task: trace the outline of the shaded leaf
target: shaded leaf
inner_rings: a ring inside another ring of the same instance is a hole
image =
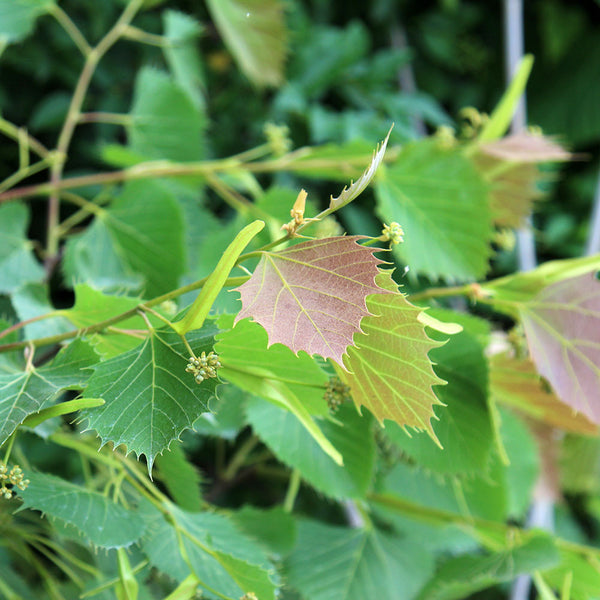
[[[133,104],[131,111],[132,124],[129,128],[129,141],[132,150],[150,159],[167,159],[179,162],[197,161],[205,157],[204,131],[207,124],[206,116],[183,88],[172,80],[166,73],[147,67],[140,70],[136,83]]]
[[[284,4],[279,0],[208,0],[207,4],[221,35],[242,71],[254,84],[261,85],[276,86],[282,83],[287,37],[284,18]]]
[[[368,314],[365,298],[369,294],[384,292],[375,285],[377,266],[381,261],[374,256],[375,249],[358,245],[359,236],[346,236],[307,241],[277,253],[262,252],[261,259],[250,280],[237,289],[241,293],[242,309],[235,320],[251,317],[265,328],[269,336],[269,344],[283,343],[296,352],[303,350],[309,354],[317,354],[325,358],[331,358],[341,365],[343,352],[353,343],[352,335],[360,330],[361,319]]]
[[[298,524],[298,541],[295,549],[285,562],[284,572],[289,584],[300,592],[304,598],[312,600],[352,600],[356,599],[407,600],[414,598],[416,593],[433,571],[433,559],[430,554],[418,546],[414,540],[409,542],[373,528],[369,530],[341,528],[302,519]]]
[[[562,441],[560,448],[559,464],[560,470],[560,488],[570,493],[595,495],[600,491],[600,438],[596,436],[590,436],[567,434]]]
[[[0,373],[0,446],[13,431],[30,415],[50,405],[63,390],[77,390],[82,388],[93,372],[86,368],[96,363],[98,358],[93,349],[84,341],[76,340],[60,352],[51,364],[38,369],[32,366],[23,371]]]
[[[189,574],[191,569],[201,582],[201,587],[208,591],[232,600],[238,600],[245,592],[254,591],[260,599],[273,599],[275,586],[268,576],[274,569],[260,546],[237,529],[231,520],[222,515],[211,513],[190,513],[171,507],[172,522],[167,520],[153,507],[144,507],[147,528],[141,545],[153,566],[179,581],[183,581]],[[188,560],[184,561],[180,553],[178,537],[184,547]]]
[[[439,567],[434,578],[424,587],[418,597],[422,600],[461,600],[476,592],[500,583],[513,581],[518,575],[548,568],[558,563],[560,559],[559,553],[550,536],[542,533],[537,533],[522,543],[517,543],[508,549],[482,555],[473,554],[454,557],[447,560]]]
[[[67,277],[78,282],[87,282],[102,290],[139,288],[141,281],[145,282],[145,296],[153,297],[172,290],[177,286],[186,264],[183,245],[184,231],[182,212],[174,196],[166,187],[151,181],[133,181],[126,184],[118,198],[106,209],[99,209],[94,222],[82,235],[72,238],[67,244],[65,254],[65,270]]]
[[[487,365],[482,346],[466,330],[449,339],[444,346],[432,349],[429,355],[435,366],[435,373],[446,381],[448,385],[436,387],[436,395],[446,406],[438,411],[439,420],[434,421],[433,429],[442,449],[424,432],[406,432],[393,423],[386,426],[385,433],[402,451],[415,460],[418,465],[444,474],[478,473],[486,470],[492,449],[494,437],[487,401],[488,378]]]
[[[24,38],[30,34],[38,17],[49,11],[55,0],[0,0],[0,43],[3,39],[9,42],[15,42]]]
[[[41,281],[45,275],[44,269],[35,259],[32,251],[33,245],[26,237],[26,232],[28,227],[29,215],[28,209],[25,205],[18,203],[11,203],[0,206],[0,293],[9,294],[21,285],[31,282]],[[2,17],[0,13],[0,23],[2,23]],[[0,12],[3,5],[0,4]]]
[[[202,476],[195,466],[189,462],[183,449],[180,444],[171,444],[170,448],[157,457],[158,477],[165,485],[171,496],[182,509],[192,512],[201,511],[203,502],[201,492]]]
[[[298,469],[305,480],[318,490],[329,496],[337,498],[363,498],[373,477],[375,454],[375,446],[371,429],[371,418],[361,417],[352,406],[342,406],[336,416],[336,422],[322,421],[318,425],[326,437],[340,453],[343,459],[343,466],[336,464],[332,458],[325,453],[293,414],[289,412],[258,399],[247,401],[246,411],[247,417],[255,432],[280,460],[293,468]]]
[[[444,149],[434,140],[425,140],[406,145],[396,162],[381,173],[376,182],[377,213],[384,222],[399,222],[405,233],[404,243],[394,247],[394,251],[403,262],[410,266],[411,272],[421,273],[431,278],[443,278],[449,280],[469,280],[482,278],[488,270],[488,260],[492,253],[490,246],[493,237],[492,220],[487,187],[472,162],[456,149]]]
[[[141,537],[144,531],[144,521],[138,514],[117,504],[102,494],[88,490],[52,475],[33,472],[27,475],[30,480],[29,486],[18,494],[24,500],[23,507],[38,510],[51,517],[73,526],[94,545],[105,548],[116,548],[130,545]]]
[[[338,375],[351,389],[353,399],[357,407],[366,406],[381,423],[388,418],[400,425],[425,430],[435,437],[430,420],[434,416],[433,405],[441,403],[433,392],[432,386],[445,383],[434,372],[427,352],[441,344],[427,337],[424,325],[419,322],[418,316],[422,310],[408,302],[399,291],[388,270],[378,274],[376,282],[381,288],[392,292],[387,294],[375,294],[368,297],[367,306],[372,315],[364,318],[361,324],[363,332],[355,335],[354,346],[349,347],[344,359],[344,365],[347,371],[337,368]]]
[[[201,413],[208,410],[207,404],[215,394],[217,379],[207,379],[199,385],[195,383],[193,376],[185,371],[189,356],[181,338],[169,329],[151,330],[149,337],[138,347],[99,364],[90,380],[84,393],[86,397],[101,398],[105,400],[105,405],[92,411],[85,411],[82,417],[87,420],[87,428],[96,430],[103,443],[112,442],[115,447],[124,444],[129,452],[133,451],[138,455],[145,454],[150,472],[156,455],[163,452],[186,428],[190,428]],[[212,350],[217,329],[213,324],[208,324],[200,330],[190,333],[187,339],[196,355]]]
[[[600,285],[596,272],[589,272],[547,286],[530,301],[521,306],[522,320],[532,358],[538,370],[550,383],[560,399],[576,411],[580,411],[594,423],[600,424],[600,398],[598,394],[600,387]]]
[[[553,568],[543,572],[544,578],[548,584],[557,589],[561,589],[567,576],[571,580],[569,600],[588,600],[597,596],[598,592],[598,581],[600,581],[600,569],[599,562],[600,556],[597,550],[593,550],[589,547],[584,554],[572,549],[560,548],[560,564]]]
[[[526,416],[543,422],[563,430],[578,433],[594,434],[598,432],[598,426],[590,422],[582,413],[578,413],[557,398],[551,389],[545,386],[533,363],[528,359],[518,359],[507,354],[497,354],[490,358],[490,392],[498,402],[514,408]]]

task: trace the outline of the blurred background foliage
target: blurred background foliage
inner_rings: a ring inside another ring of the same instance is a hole
[[[505,87],[501,1],[464,0],[375,0],[371,2],[307,0],[287,0],[286,19],[289,34],[285,78],[278,87],[256,88],[236,66],[202,2],[191,0],[149,3],[191,15],[188,39],[200,49],[194,68],[183,74],[207,111],[206,156],[225,157],[261,144],[265,122],[288,125],[294,146],[363,140],[372,146],[383,138],[391,122],[395,123],[391,141],[394,145],[430,133],[443,124],[460,130],[460,109],[470,105],[485,113],[491,111]],[[549,174],[546,184],[549,194],[536,213],[534,224],[540,260],[581,255],[586,241],[600,153],[600,53],[597,46],[600,33],[600,4],[592,0],[534,0],[525,3],[525,49],[536,57],[527,93],[529,124],[537,125],[578,155],[578,159]],[[6,46],[0,64],[0,109],[6,120],[23,125],[49,147],[53,147],[83,62],[59,24],[47,14],[36,21],[34,34],[25,43]],[[138,70],[145,65],[166,69],[169,55],[158,46],[120,42],[102,59],[83,109],[126,114],[130,109]],[[70,153],[68,175],[108,168],[102,152],[109,145],[126,141],[123,127],[94,123],[77,128]],[[93,43],[113,24],[124,4],[119,0],[89,2],[66,0],[60,4]],[[141,12],[135,23],[138,28],[157,35],[168,34],[169,20],[160,9]],[[353,233],[355,221],[377,232],[379,224],[357,202],[344,213],[346,228]],[[0,146],[0,180],[18,169],[12,144]],[[494,276],[515,269],[514,251],[499,253]],[[42,215],[31,224],[34,237],[42,237]],[[370,209],[370,192],[360,202]]]

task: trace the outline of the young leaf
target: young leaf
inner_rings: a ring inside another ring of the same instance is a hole
[[[27,207],[19,203],[11,203],[0,207],[0,293],[9,294],[23,284],[42,280],[44,276],[44,271],[42,267],[35,259],[32,252],[32,244],[26,238],[29,217]]]
[[[373,255],[376,249],[359,246],[360,235],[320,239],[304,242],[277,253],[263,252],[261,259],[250,280],[237,289],[241,294],[242,308],[235,321],[250,316],[265,328],[269,336],[269,344],[283,343],[296,352],[303,350],[309,354],[317,354],[325,358],[331,358],[341,365],[343,352],[353,343],[352,335],[360,330],[361,319],[369,314],[366,305],[366,295],[376,293],[385,293],[374,283],[378,264],[382,262]]]
[[[298,526],[298,541],[295,549],[285,562],[284,573],[290,585],[301,593],[303,598],[314,600],[353,600],[357,599],[402,600],[411,600],[433,572],[433,557],[419,546],[414,540],[408,541],[376,529],[349,529],[322,524],[315,521],[301,520]]]
[[[434,422],[433,427],[442,449],[424,432],[406,432],[394,424],[386,425],[385,433],[397,446],[420,466],[433,471],[446,474],[470,473],[475,474],[485,471],[488,465],[494,439],[490,415],[487,404],[488,375],[487,364],[482,347],[470,333],[464,331],[449,339],[445,345],[431,350],[429,354],[435,366],[436,374],[446,380],[447,385],[436,387],[436,394],[446,406],[439,411],[440,419]]]
[[[90,380],[84,393],[86,397],[103,398],[106,405],[91,411],[85,411],[82,416],[87,422],[88,428],[96,430],[103,443],[111,442],[116,446],[124,443],[128,452],[132,451],[138,455],[145,454],[150,472],[156,455],[163,452],[173,440],[178,438],[183,430],[190,427],[200,414],[208,410],[207,405],[210,399],[215,396],[217,379],[206,379],[200,385],[196,384],[192,375],[184,371],[189,358],[182,339],[168,328],[151,331],[149,337],[136,348],[99,364]],[[202,329],[190,334],[187,339],[197,355],[204,351],[208,353],[212,350],[217,329],[211,322]]]
[[[335,198],[330,197],[330,210],[338,210],[349,203],[360,195],[367,187],[373,178],[384,157],[387,145],[392,130],[393,124],[384,140],[374,152],[370,163],[368,167],[357,181],[352,183],[348,188],[344,188],[339,196]]]
[[[29,487],[18,493],[24,502],[22,507],[35,509],[75,527],[90,543],[103,548],[117,548],[131,545],[142,536],[144,529],[144,521],[138,514],[115,503],[100,493],[93,492],[52,475],[33,472],[27,475],[30,481]]]
[[[13,431],[30,415],[50,405],[63,390],[77,390],[82,388],[92,373],[91,369],[86,369],[98,361],[98,357],[90,345],[80,340],[76,340],[60,352],[51,365],[39,368],[30,367],[23,371],[0,373],[0,446]]]
[[[593,424],[581,413],[574,412],[571,407],[560,401],[553,392],[544,385],[540,376],[531,360],[514,358],[506,354],[497,354],[490,358],[490,393],[498,402],[514,408],[531,418],[538,420],[563,430],[576,433],[594,435],[598,430],[598,426]]]
[[[573,410],[581,412],[593,422],[600,425],[600,405],[598,393],[600,386],[600,286],[598,272],[594,271],[551,284],[538,293],[532,300],[522,305],[521,314],[530,352],[537,369],[550,383],[562,401],[568,404]]]
[[[441,344],[427,337],[424,326],[417,319],[421,310],[408,302],[403,294],[399,293],[390,273],[386,271],[377,275],[376,284],[391,293],[370,295],[367,299],[367,306],[372,315],[364,318],[361,324],[363,331],[355,335],[354,346],[349,347],[344,359],[345,372],[341,367],[336,369],[340,377],[351,389],[352,396],[357,407],[366,406],[380,422],[387,418],[403,426],[408,426],[428,431],[436,439],[429,420],[434,416],[433,405],[441,403],[433,392],[432,386],[445,383],[434,372],[427,352]]]
[[[303,478],[316,489],[330,497],[339,498],[360,498],[364,496],[371,482],[375,460],[375,446],[371,430],[371,418],[361,417],[352,406],[341,407],[335,418],[340,422],[323,421],[319,423],[321,430],[343,457],[343,468],[322,450],[294,415],[289,412],[258,399],[247,401],[246,414],[255,432],[282,462],[299,470]]]
[[[207,5],[223,38],[245,75],[256,85],[278,86],[283,80],[283,70],[286,51],[286,33],[284,17],[284,3],[280,0],[208,0]]]
[[[422,273],[431,278],[443,278],[449,280],[471,280],[483,277],[487,271],[493,235],[492,221],[487,186],[471,161],[458,150],[442,148],[436,140],[424,140],[406,145],[396,162],[385,170],[376,182],[377,212],[383,221],[400,223],[405,233],[404,243],[394,247],[395,251],[401,260],[410,266],[411,272]]]

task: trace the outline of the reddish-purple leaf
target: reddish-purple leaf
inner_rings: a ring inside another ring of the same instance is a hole
[[[600,424],[600,284],[595,271],[554,283],[544,288],[529,302],[522,306],[522,319],[531,355],[538,370],[550,383],[560,399],[575,410],[583,413],[593,422]]]
[[[342,355],[353,342],[354,333],[359,332],[361,319],[369,314],[366,304],[366,295],[385,292],[374,283],[378,272],[377,265],[381,263],[373,254],[377,249],[362,246],[357,243],[361,236],[346,236],[307,241],[277,253],[263,252],[261,259],[251,278],[237,289],[241,294],[242,308],[235,321],[249,317],[263,326],[268,333],[269,345],[282,342],[296,353],[301,350],[332,359],[342,366]]]

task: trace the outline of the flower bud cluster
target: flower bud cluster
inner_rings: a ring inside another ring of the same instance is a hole
[[[216,354],[212,350],[208,355],[203,351],[199,357],[190,357],[188,364],[185,370],[193,375],[196,382],[199,384],[206,379],[217,377],[217,370],[221,365]]]
[[[7,499],[11,499],[14,494],[14,487],[23,490],[28,486],[30,482],[28,479],[24,479],[23,471],[18,465],[14,465],[9,472],[8,467],[3,461],[0,461],[0,497]]]
[[[396,222],[392,222],[390,225],[384,224],[381,237],[382,241],[389,241],[391,245],[396,245],[404,241],[403,240],[404,232],[400,224]]]
[[[329,378],[326,390],[324,394],[324,398],[328,405],[329,409],[332,413],[337,411],[340,405],[350,399],[350,387],[342,382],[338,376]]]

